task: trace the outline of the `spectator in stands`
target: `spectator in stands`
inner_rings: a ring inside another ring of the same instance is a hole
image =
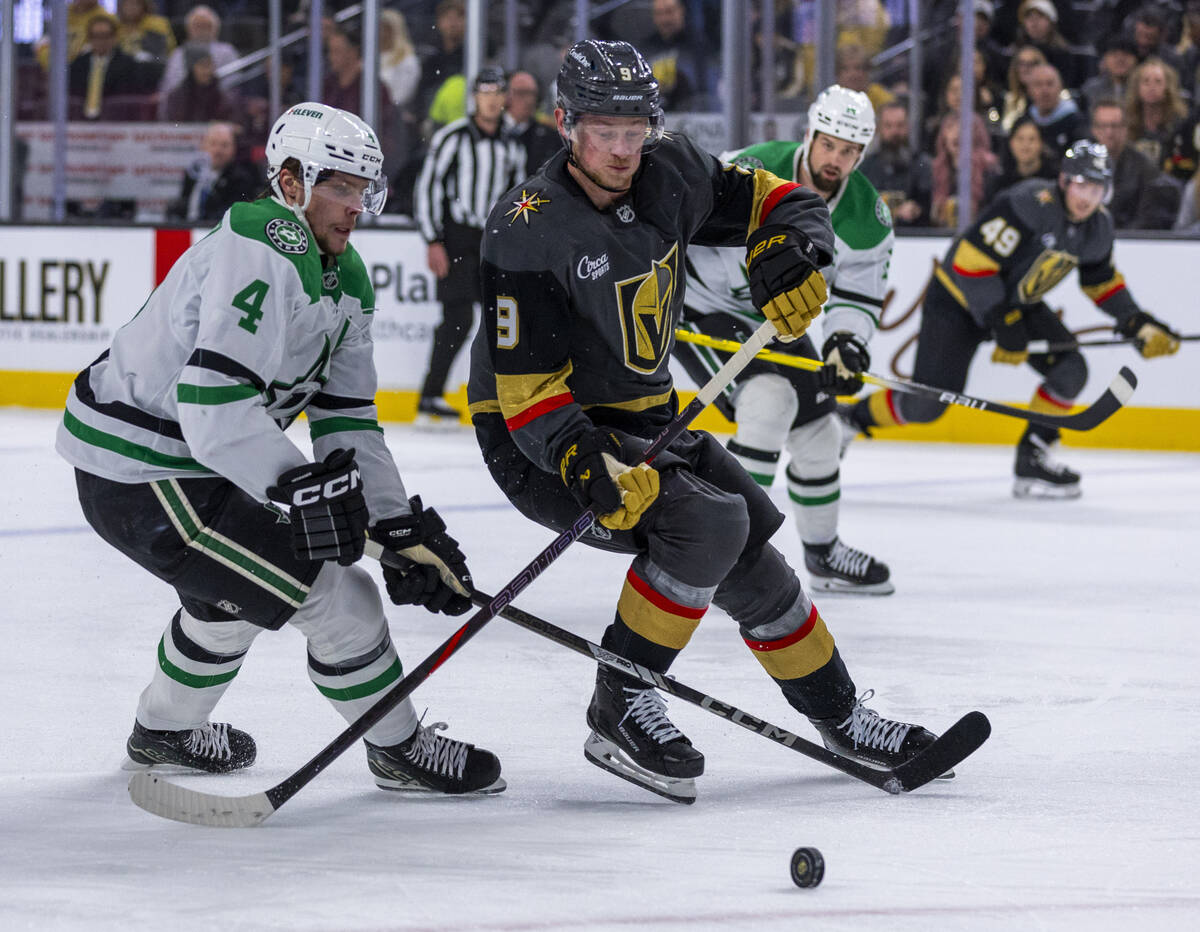
[[[421,79],[421,65],[412,42],[406,21],[402,14],[393,9],[382,9],[379,14],[379,78],[389,92],[392,103],[402,110],[409,107],[415,96]]]
[[[1138,61],[1136,47],[1132,39],[1118,34],[1105,39],[1099,64],[1100,73],[1086,81],[1080,91],[1086,108],[1090,112],[1098,100],[1105,98],[1123,99],[1126,93],[1129,78]]]
[[[435,42],[431,45],[421,45],[418,50],[419,59],[421,63],[421,77],[416,96],[415,109],[423,122],[429,117],[432,103],[440,88],[450,79],[456,77],[461,85],[461,97],[463,104],[459,116],[465,114],[465,90],[463,46],[465,34],[465,9],[463,0],[439,0],[435,9]]]
[[[167,121],[179,123],[222,121],[230,120],[234,114],[233,100],[222,89],[216,77],[211,44],[191,41],[184,44],[182,50],[186,73],[185,79],[168,94],[165,104],[165,117]]]
[[[82,117],[91,120],[100,118],[105,102],[115,96],[140,94],[144,89],[136,61],[116,46],[117,31],[116,20],[107,17],[94,17],[89,21],[86,35],[88,50],[76,57],[69,66],[68,84],[70,96],[82,99]]]
[[[1136,12],[1133,17],[1132,34],[1139,62],[1143,62],[1152,57],[1159,59],[1178,74],[1180,70],[1180,57],[1169,45],[1166,38],[1166,21],[1161,11],[1155,6],[1148,4]]]
[[[508,79],[507,99],[504,120],[509,132],[524,148],[526,155],[526,172],[531,175],[549,158],[562,148],[562,141],[553,125],[539,119],[537,109],[540,93],[538,82],[530,72],[516,71]]]
[[[1182,91],[1194,100],[1200,71],[1200,0],[1187,0],[1184,17],[1182,36],[1176,50],[1179,56],[1179,72]]]
[[[67,6],[67,63],[73,62],[83,51],[88,42],[88,27],[93,19],[102,18],[110,20],[116,28],[117,22],[116,18],[99,4],[99,0],[70,0]],[[47,31],[38,43],[37,50],[37,57],[44,69],[49,67],[49,25]]]
[[[932,176],[930,156],[909,145],[908,110],[906,102],[895,100],[881,106],[878,117],[877,146],[862,162],[860,169],[876,188],[887,204],[897,226],[928,226],[930,221]]]
[[[843,87],[865,93],[871,101],[873,107],[877,113],[882,106],[894,99],[894,95],[881,85],[870,80],[870,58],[865,48],[856,44],[845,44],[838,47],[835,53],[835,82]]]
[[[1077,89],[1086,77],[1078,63],[1076,56],[1058,28],[1059,15],[1054,3],[1049,0],[1023,0],[1018,10],[1019,28],[1017,34],[1017,45],[1031,44],[1038,47],[1057,70],[1064,86]]]
[[[1130,144],[1147,156],[1154,165],[1162,167],[1174,149],[1177,133],[1182,129],[1188,111],[1180,92],[1177,72],[1155,57],[1150,57],[1136,67],[1130,78],[1125,100],[1125,108],[1130,134]]]
[[[774,71],[774,108],[776,112],[799,112],[806,109],[809,102],[804,92],[804,72],[800,46],[786,34],[784,12],[776,0],[776,29],[769,38],[773,47]],[[767,76],[763,73],[767,37],[763,36],[762,21],[762,5],[751,3],[748,7],[751,24],[750,101],[749,105],[752,112],[764,109],[763,94]]]
[[[179,197],[168,204],[166,215],[168,219],[191,222],[200,221],[217,222],[234,202],[253,200],[266,181],[255,164],[237,158],[237,143],[235,126],[225,122],[213,122],[208,126],[202,144],[203,156],[185,172]]]
[[[1031,178],[1056,179],[1058,174],[1058,160],[1045,145],[1038,125],[1027,115],[1018,119],[1009,135],[1000,160],[1000,172],[989,177],[985,186],[984,203],[990,202],[998,193],[1019,182]]]
[[[185,18],[186,42],[197,42],[209,44],[214,68],[219,69],[237,59],[239,53],[230,43],[219,41],[221,19],[213,9],[205,5],[197,5],[191,9]],[[160,88],[160,94],[165,96],[183,81],[187,73],[182,46],[170,53]]]
[[[960,15],[956,7],[952,15],[953,28],[947,28],[937,37],[925,45],[922,85],[927,95],[932,98],[943,87],[948,76],[957,70],[961,47]],[[995,18],[995,8],[991,0],[975,0],[975,46],[984,59],[986,79],[993,85],[1001,85],[1006,78],[1012,53],[992,35],[992,25]],[[936,10],[927,10],[925,15],[936,14]],[[925,22],[937,23],[936,18]]]
[[[650,64],[658,81],[664,109],[668,112],[683,112],[707,109],[708,65],[699,35],[689,27],[686,10],[682,0],[651,0],[653,31],[637,45]]]
[[[1200,184],[1197,180],[1200,176],[1199,170],[1187,183],[1183,191],[1176,219],[1173,226],[1174,230],[1193,237],[1200,237]]]
[[[1027,112],[1041,130],[1044,144],[1060,158],[1072,142],[1086,135],[1084,117],[1075,101],[1068,95],[1063,94],[1063,85],[1058,71],[1051,63],[1034,68],[1029,80],[1030,104]]]
[[[176,46],[175,36],[167,19],[155,13],[154,0],[119,0],[117,9],[119,22],[118,33],[118,43],[122,50],[143,64],[156,63],[160,72],[153,83],[156,87],[169,54]]]
[[[1006,133],[1010,132],[1016,121],[1027,112],[1029,105],[1029,93],[1028,82],[1036,67],[1047,63],[1046,56],[1035,46],[1029,44],[1018,47],[1010,62],[1007,81],[1007,89],[1004,95],[1001,117],[1001,127]]]
[[[960,73],[951,73],[948,78],[940,96],[937,113],[925,122],[925,149],[930,152],[935,148],[937,135],[944,117],[948,115],[958,115],[962,104],[962,83]],[[984,93],[977,87],[975,112],[976,120],[983,129],[988,139],[988,147],[993,149],[993,140],[1004,137],[998,121],[998,111],[984,104]]]
[[[932,167],[932,220],[935,225],[952,228],[957,226],[959,216],[957,167],[960,153],[959,115],[947,114],[940,124]],[[988,177],[997,171],[997,159],[988,147],[988,137],[981,120],[976,117],[971,151],[970,216],[975,218],[983,202],[983,197]]]
[[[354,113],[362,111],[362,76],[363,66],[360,43],[357,31],[343,27],[331,31],[326,40],[326,66],[321,99],[323,103]],[[381,77],[379,112],[383,118],[376,123],[384,134],[383,126],[388,123],[393,102]]]
[[[1123,107],[1117,98],[1098,99],[1091,114],[1091,138],[1107,147],[1114,169],[1113,189],[1108,208],[1117,229],[1169,229],[1175,219],[1179,200],[1179,188],[1141,153],[1128,145],[1128,128]]]

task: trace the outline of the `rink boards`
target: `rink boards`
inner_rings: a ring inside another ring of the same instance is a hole
[[[107,347],[116,329],[135,314],[181,252],[206,231],[139,228],[0,226],[0,404],[45,408],[60,407],[71,379]],[[425,244],[416,232],[363,228],[353,238],[376,288],[377,307],[374,328],[380,388],[377,400],[382,420],[411,421],[439,313],[432,276],[425,267]],[[1089,380],[1080,401],[1090,401],[1101,392],[1121,365],[1132,366],[1140,384],[1128,408],[1097,430],[1064,438],[1069,444],[1138,449],[1200,450],[1200,369],[1193,358],[1200,348],[1187,343],[1176,357],[1147,361],[1127,347],[1089,349]],[[1187,334],[1200,331],[1200,244],[1194,241],[1122,239],[1114,257],[1134,296],[1145,308]],[[909,377],[919,322],[919,302],[935,260],[945,254],[945,237],[904,237],[897,239],[882,327],[871,348],[874,373]],[[1022,427],[1018,421],[954,407],[937,423],[880,433],[908,440],[996,443],[1014,440]],[[1027,402],[1038,380],[1030,369],[993,365],[986,344],[973,365],[967,391],[985,398],[1019,404]],[[1082,295],[1073,272],[1048,298],[1072,330],[1098,337],[1110,335],[1107,318]],[[468,355],[464,350],[452,370],[450,400],[464,402]],[[712,430],[729,431],[729,424],[711,409],[697,423]],[[685,374],[678,374],[681,391],[692,387]]]

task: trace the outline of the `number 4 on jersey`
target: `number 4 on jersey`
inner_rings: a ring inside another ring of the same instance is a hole
[[[232,306],[236,309],[244,312],[245,316],[238,322],[239,326],[253,334],[257,332],[258,322],[264,316],[261,307],[269,288],[267,283],[257,279],[237,293],[232,300]]]
[[[1003,217],[996,217],[981,226],[979,232],[986,243],[1001,257],[1009,257],[1020,241],[1021,235],[1017,229],[1009,225]]]

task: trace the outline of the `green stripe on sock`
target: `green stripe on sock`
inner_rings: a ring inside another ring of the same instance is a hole
[[[233,669],[220,674],[206,675],[196,675],[182,669],[172,663],[166,656],[164,640],[160,639],[158,650],[158,660],[160,667],[167,676],[182,684],[193,688],[200,689],[211,687],[227,683],[235,677],[240,669],[240,665]]]
[[[402,673],[402,667],[398,657],[386,670],[374,678],[356,686],[338,689],[315,684],[320,693],[330,700],[337,701],[349,701],[363,698],[375,694],[399,679]]]
[[[789,498],[794,502],[802,506],[816,506],[829,504],[840,499],[840,490],[834,492],[824,496],[810,497],[802,496],[789,489]]]

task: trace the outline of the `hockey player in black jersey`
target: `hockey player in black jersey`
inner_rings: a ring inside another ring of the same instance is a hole
[[[1114,224],[1103,204],[1112,188],[1113,167],[1104,145],[1079,140],[1065,154],[1057,181],[1028,179],[1000,194],[974,224],[953,241],[926,291],[912,379],[956,392],[963,390],[974,353],[983,342],[994,337],[993,361],[1013,365],[1027,363],[1044,378],[1032,397],[1030,409],[1049,414],[1065,414],[1087,381],[1087,365],[1079,350],[1030,355],[1029,340],[1071,343],[1074,337],[1042,299],[1077,266],[1082,289],[1099,309],[1115,318],[1115,332],[1134,339],[1145,358],[1177,353],[1180,343],[1170,327],[1138,306],[1113,263]],[[1054,460],[1052,449],[1059,437],[1058,429],[1030,423],[1017,445],[1014,490],[1016,497],[1075,498],[1081,494],[1079,474]],[[862,399],[844,414],[859,431],[869,433],[871,427],[934,421],[946,407],[936,399],[884,390]]]
[[[641,452],[678,411],[668,362],[683,303],[685,253],[689,244],[744,245],[754,302],[787,340],[801,336],[827,296],[820,267],[831,259],[833,238],[828,209],[819,194],[767,172],[725,165],[681,136],[664,135],[657,83],[643,57],[629,43],[586,40],[570,48],[558,78],[557,124],[566,148],[493,208],[482,246],[484,320],[474,344],[468,391],[473,422],[489,471],[510,500],[526,517],[561,532],[589,505],[602,517],[582,539],[598,548],[634,555],[603,647],[657,671],[667,671],[713,601],[736,621],[744,641],[792,706],[811,720],[831,750],[876,766],[894,766],[932,743],[935,736],[923,728],[883,718],[861,702],[831,635],[793,570],[769,541],[784,518],[740,464],[709,434],[690,430],[647,466]],[[602,665],[587,714],[586,757],[598,765],[674,800],[691,802],[705,758],[669,719],[659,693]]]

